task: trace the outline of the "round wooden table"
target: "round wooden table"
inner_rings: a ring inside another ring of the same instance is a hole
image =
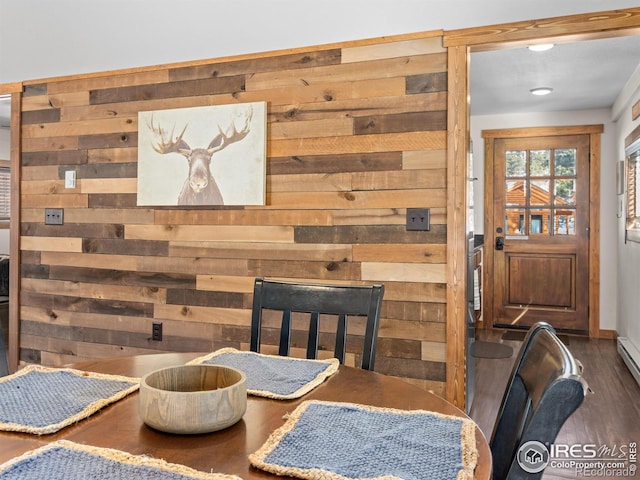
[[[84,420],[50,435],[39,436],[10,432],[0,432],[0,463],[51,442],[62,439],[102,447],[112,448],[138,455],[147,455],[203,471],[238,475],[244,479],[267,479],[275,476],[251,467],[247,457],[261,447],[272,432],[284,423],[283,416],[292,411],[304,400],[312,399],[358,403],[402,409],[422,409],[465,417],[464,413],[441,397],[427,392],[400,379],[364,370],[341,365],[338,372],[311,392],[297,400],[285,401],[249,396],[245,415],[236,425],[218,432],[198,435],[173,435],[154,430],[143,423],[138,413],[138,392],[134,393]],[[184,364],[202,353],[167,353],[103,359],[78,363],[69,366],[76,369],[101,373],[140,377],[156,369]],[[476,442],[479,454],[474,478],[481,480],[491,477],[491,456],[487,440],[476,426]]]

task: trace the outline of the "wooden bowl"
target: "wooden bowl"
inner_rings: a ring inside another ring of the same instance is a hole
[[[139,411],[143,421],[152,428],[169,433],[186,434],[196,434],[217,431],[228,427],[239,421],[245,413],[247,400],[245,374],[237,369],[223,366],[207,365],[185,365],[161,369],[150,373],[143,377],[140,384]]]

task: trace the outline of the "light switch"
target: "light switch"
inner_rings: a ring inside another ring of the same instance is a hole
[[[76,171],[70,170],[69,171],[65,171],[65,188],[76,188]]]

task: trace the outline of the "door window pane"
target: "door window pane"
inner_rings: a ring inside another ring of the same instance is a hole
[[[568,149],[555,149],[555,176],[576,176],[576,149],[572,148]]]
[[[543,176],[550,176],[550,166],[551,150],[530,150],[530,175],[538,177]]]
[[[515,181],[511,180],[506,182],[506,204],[510,206],[517,205],[525,205],[526,201],[527,191],[527,181],[523,180]]]
[[[555,192],[554,197],[554,205],[575,205],[575,198],[576,193],[575,188],[575,180],[555,180],[555,184],[554,189]]]
[[[525,210],[521,209],[506,209],[505,216],[505,230],[507,235],[525,235],[526,229],[525,220],[526,216],[525,214]]]
[[[530,216],[530,234],[540,234],[549,235],[549,221],[551,216],[549,209],[532,209]]]
[[[526,175],[526,150],[519,150],[517,151],[506,151],[505,157],[506,161],[506,177],[522,177]]]
[[[575,235],[575,209],[564,209],[556,211],[555,219],[554,224],[554,235]]]
[[[549,180],[532,180],[531,182],[530,205],[551,205],[550,182]]]

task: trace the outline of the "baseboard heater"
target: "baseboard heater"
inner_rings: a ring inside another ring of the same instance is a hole
[[[618,337],[617,347],[618,352],[629,369],[638,384],[640,385],[640,351],[629,338],[623,337]]]

